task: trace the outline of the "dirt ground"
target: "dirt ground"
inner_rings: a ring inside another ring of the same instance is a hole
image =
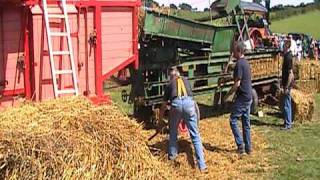
[[[264,138],[259,133],[252,129],[252,136],[253,152],[250,156],[246,155],[239,156],[236,152],[236,147],[232,133],[229,124],[228,116],[224,115],[216,118],[211,118],[200,120],[200,131],[204,147],[205,157],[209,172],[208,174],[201,174],[197,168],[195,160],[193,146],[188,135],[189,134],[180,134],[178,142],[179,150],[179,156],[175,162],[170,162],[167,158],[168,134],[162,134],[148,142],[150,149],[154,155],[167,165],[169,165],[173,170],[177,179],[257,179],[264,178],[260,175],[267,173],[271,167],[267,158],[263,152],[268,146]],[[150,136],[156,131],[154,130],[146,130],[145,133]],[[260,177],[256,177],[258,173]]]

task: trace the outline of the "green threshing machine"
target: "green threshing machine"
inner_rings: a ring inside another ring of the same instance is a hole
[[[131,91],[129,97],[129,102],[134,103],[134,112],[137,116],[142,115],[148,118],[157,116],[158,109],[161,102],[165,87],[169,81],[168,70],[170,66],[175,65],[179,68],[183,75],[187,77],[190,81],[195,95],[206,94],[212,94],[214,97],[213,105],[218,105],[226,92],[232,86],[232,69],[229,65],[232,60],[230,50],[233,42],[239,40],[244,40],[248,39],[246,25],[240,24],[238,20],[243,15],[240,6],[240,0],[222,0],[215,3],[216,17],[222,17],[227,18],[232,22],[230,26],[219,27],[194,21],[188,20],[182,18],[145,9],[140,38],[140,62],[138,70],[130,69],[131,79]],[[254,101],[252,110],[256,111],[258,103],[258,98],[273,92],[273,86],[278,83],[279,75],[279,58],[277,49],[268,48],[263,49],[247,51],[246,57],[250,62],[252,70],[254,91]],[[127,92],[122,92],[124,98]]]

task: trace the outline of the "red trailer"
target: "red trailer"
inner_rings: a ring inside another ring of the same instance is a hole
[[[116,72],[129,65],[138,66],[138,9],[141,3],[140,0],[79,0],[77,1],[67,1],[67,9],[72,42],[73,56],[76,65],[77,79],[80,94],[88,96],[94,96],[98,100],[104,100],[103,82]],[[0,84],[1,106],[14,105],[19,97],[37,101],[54,98],[54,94],[50,62],[48,54],[48,47],[44,19],[42,2],[38,0],[15,1],[9,0],[1,1],[0,4]],[[56,36],[52,41],[52,47],[60,49],[66,46],[66,41]],[[65,87],[72,86],[71,77],[58,77],[59,86]],[[61,57],[57,57],[57,66],[67,69],[69,65]],[[57,1],[47,0],[54,7]],[[61,28],[58,24],[56,28]]]

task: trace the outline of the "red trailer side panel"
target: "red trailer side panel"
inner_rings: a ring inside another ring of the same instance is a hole
[[[102,63],[103,69],[102,73],[106,74],[113,70],[120,65],[128,61],[133,55],[133,38],[132,29],[133,31],[132,24],[132,12],[133,8],[110,7],[106,7],[102,9],[102,47],[103,51],[102,56]]]
[[[34,54],[34,58],[35,90],[35,99],[37,100],[50,99],[54,98],[51,70],[50,62],[48,54],[48,49],[46,31],[45,27],[43,25],[43,18],[42,11],[39,6],[32,7],[33,19],[33,32]],[[74,6],[69,6],[68,8],[71,33],[76,35],[78,31],[77,11]],[[83,70],[80,66],[80,60],[79,62],[80,55],[78,50],[81,46],[78,42],[77,37],[73,37],[72,40],[73,55],[74,57],[76,67],[78,67],[78,76]],[[53,37],[52,40],[53,50],[56,51],[63,50],[67,50],[67,42],[65,38]],[[66,69],[70,69],[70,65],[68,57],[64,56],[65,57],[55,57],[55,68],[61,70]],[[61,75],[58,79],[60,89],[65,89],[73,85],[71,75]],[[57,31],[64,32],[64,28],[51,28],[50,31]],[[79,78],[77,78],[79,83],[86,83],[86,81],[79,81]],[[61,20],[56,20],[56,22],[61,22]],[[80,89],[80,94],[82,94],[82,89]]]
[[[0,93],[3,97],[0,99],[1,104],[8,103],[14,104],[14,100],[13,95],[24,94],[24,72],[23,67],[24,53],[23,40],[24,32],[22,29],[21,8],[17,7],[13,7],[9,6],[11,7],[2,8],[0,18],[1,18],[0,27],[0,69],[1,67],[0,76]]]

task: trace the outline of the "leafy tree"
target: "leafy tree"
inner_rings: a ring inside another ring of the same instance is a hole
[[[159,3],[153,0],[144,0],[142,1],[145,6],[147,7],[151,7],[155,6],[159,7]]]
[[[174,4],[170,4],[170,8],[173,9],[178,9],[178,7]]]
[[[186,3],[181,3],[179,6],[180,9],[182,10],[191,11],[192,10],[192,6]]]

